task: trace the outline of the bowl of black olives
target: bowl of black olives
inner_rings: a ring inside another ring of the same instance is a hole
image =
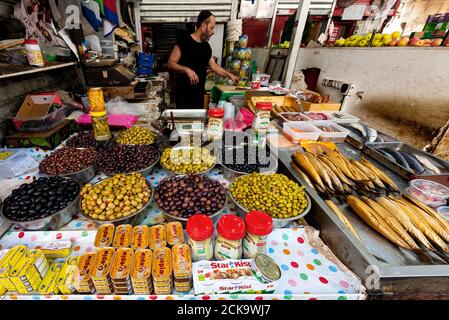
[[[81,186],[75,179],[57,176],[52,177],[44,177],[36,178],[30,183],[25,183],[14,189],[8,197],[4,200],[1,210],[1,216],[8,222],[20,225],[27,230],[57,230],[71,221],[73,216],[79,212],[79,203]]]

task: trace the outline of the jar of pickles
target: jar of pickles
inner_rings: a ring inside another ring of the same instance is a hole
[[[109,140],[111,137],[104,100],[103,94],[101,88],[93,88],[88,90],[88,94],[90,105],[90,112],[91,118],[94,134],[94,138],[99,141]]]

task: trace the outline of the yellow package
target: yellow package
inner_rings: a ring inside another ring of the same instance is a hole
[[[51,265],[47,273],[39,286],[38,291],[38,292],[43,295],[56,294],[60,293],[57,285],[57,280],[63,268],[64,264],[65,263],[55,263]]]
[[[71,241],[69,240],[55,240],[57,241],[52,241],[45,244],[42,248],[43,251],[45,256],[49,259],[53,259],[64,258],[70,255],[73,246]]]
[[[77,266],[79,257],[69,257],[64,263],[61,271],[57,278],[56,282],[59,290],[63,294],[67,294],[65,295],[73,294],[76,290],[74,286],[75,276],[76,271],[78,267]]]
[[[171,258],[171,250],[166,247],[161,249],[155,249],[153,252],[153,258],[152,275],[155,282],[167,280],[171,278],[172,271]]]
[[[177,244],[172,249],[172,255],[173,275],[178,278],[186,278],[191,277],[192,273],[192,264],[190,246],[186,244]]]
[[[94,243],[96,247],[108,247],[112,245],[113,240],[114,236],[115,226],[112,224],[102,224],[98,229],[96,235],[95,241]]]
[[[86,253],[80,257],[77,265],[78,267],[78,271],[76,275],[77,276],[75,284],[75,288],[80,292],[90,292],[92,287],[93,287],[93,283],[90,274],[93,268],[95,261],[96,257],[96,253]]]
[[[11,270],[23,256],[27,250],[26,246],[17,246],[10,249],[5,256],[1,259],[0,264],[0,283],[6,290],[11,291],[15,291],[16,289],[14,285],[10,279],[8,275]]]
[[[135,252],[133,265],[132,267],[131,278],[134,282],[147,281],[151,277],[152,271],[152,251],[149,249],[141,249],[136,251]]]
[[[132,226],[127,224],[128,225],[119,225],[116,229],[114,238],[113,243],[113,247],[116,248],[129,247],[131,243],[132,237]]]
[[[184,235],[182,224],[179,222],[171,222],[166,225],[167,236],[167,241],[168,245],[173,246],[175,245],[184,243],[185,240]]]
[[[149,243],[149,229],[148,227],[144,225],[145,226],[135,226],[133,229],[132,238],[132,242],[131,247],[136,250],[140,249],[144,249],[148,247]]]
[[[134,250],[130,248],[119,248],[116,252],[113,263],[112,268],[110,272],[111,279],[125,279],[129,277],[131,271],[134,253]]]
[[[9,278],[16,288],[19,293],[25,294],[37,290],[40,283],[45,276],[48,270],[49,264],[42,250],[38,249],[33,249],[27,251],[11,270],[8,274]]]
[[[154,250],[154,249],[167,247],[165,246],[167,245],[166,238],[166,229],[164,225],[154,225],[149,228],[150,233],[149,244],[150,249]]]
[[[98,248],[97,256],[93,267],[91,272],[91,276],[95,283],[98,279],[98,281],[105,280],[109,273],[112,266],[114,256],[115,252],[115,249],[111,247]]]

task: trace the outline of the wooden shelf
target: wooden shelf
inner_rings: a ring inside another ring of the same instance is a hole
[[[63,63],[57,62],[47,63],[46,67],[19,66],[2,63],[0,63],[0,80],[30,74],[49,71],[51,70],[63,68],[75,65],[75,62],[69,62]]]

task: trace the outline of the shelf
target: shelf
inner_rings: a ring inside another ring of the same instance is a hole
[[[11,78],[24,75],[48,71],[57,69],[64,68],[75,65],[75,62],[68,62],[64,63],[52,62],[54,63],[49,63],[44,67],[21,66],[17,66],[3,63],[0,63],[0,80],[5,79]]]

